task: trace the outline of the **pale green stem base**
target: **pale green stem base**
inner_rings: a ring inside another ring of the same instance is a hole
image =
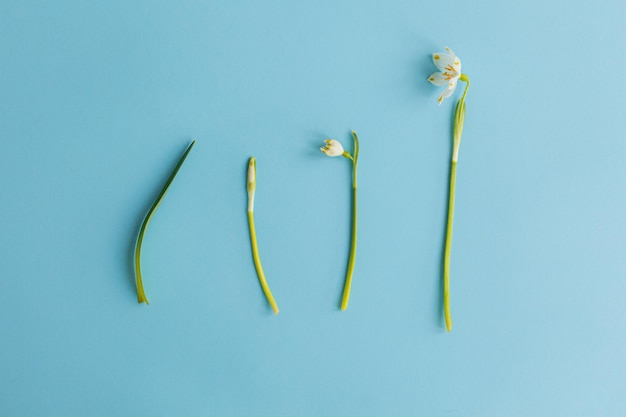
[[[254,221],[254,212],[248,211],[249,226],[252,249],[253,257],[259,280],[263,291],[275,315],[279,315],[279,310],[276,302],[272,294],[266,279],[262,266],[259,254]]]

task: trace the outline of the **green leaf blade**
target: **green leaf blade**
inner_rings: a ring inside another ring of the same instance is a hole
[[[139,304],[143,303],[150,304],[145,294],[141,270],[141,253],[143,241],[147,228],[154,214],[160,205],[188,155],[195,144],[197,140],[193,140],[184,153],[178,162],[158,196],[145,216],[139,231],[135,248],[135,273],[138,301]]]

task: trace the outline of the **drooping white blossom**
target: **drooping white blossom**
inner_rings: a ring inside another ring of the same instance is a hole
[[[445,47],[446,52],[442,52],[433,54],[433,62],[439,71],[430,75],[428,79],[434,86],[446,86],[446,88],[438,98],[438,103],[441,104],[445,98],[448,98],[455,91],[458,81],[461,76],[461,61],[450,48]]]

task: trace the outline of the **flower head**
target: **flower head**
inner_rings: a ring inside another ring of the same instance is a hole
[[[256,160],[253,156],[249,160],[247,176],[248,205],[248,212],[254,212],[254,204],[256,185]]]
[[[253,156],[249,159],[248,170],[247,183],[247,187],[248,191],[255,191],[256,187],[256,160]]]
[[[319,149],[323,152],[328,156],[333,157],[338,156],[342,156],[344,153],[344,149],[342,145],[339,141],[332,139],[325,139],[325,146]]]
[[[457,85],[457,82],[461,76],[461,61],[453,52],[450,48],[445,47],[446,52],[437,53],[433,54],[433,62],[439,71],[430,75],[428,79],[434,86],[442,86],[447,85],[447,87],[438,98],[438,103],[441,104],[444,99],[450,96],[454,92]]]

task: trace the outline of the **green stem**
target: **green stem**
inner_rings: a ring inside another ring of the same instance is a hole
[[[354,269],[356,252],[357,234],[357,188],[353,186],[353,199],[352,203],[353,207],[352,216],[352,232],[350,253],[348,265],[341,306],[341,310],[347,310],[350,295],[352,279]]]
[[[469,78],[466,74],[462,74],[460,80],[466,82],[465,89],[462,96],[457,103],[455,113],[453,131],[453,149],[450,174],[449,200],[447,226],[444,259],[444,275],[443,279],[444,289],[444,311],[447,331],[450,332],[452,328],[452,321],[450,309],[450,297],[449,293],[450,279],[450,263],[454,214],[455,193],[456,179],[456,169],[461,140],[463,131],[465,114],[465,100],[470,84]]]
[[[470,79],[464,74],[460,77],[461,81],[466,82],[466,86],[464,92],[462,96],[458,101],[455,110],[453,132],[453,148],[452,161],[457,161],[461,142],[464,125],[465,109],[465,100],[470,84]]]
[[[175,178],[179,170],[182,166],[186,158],[195,144],[196,140],[193,140],[184,153],[173,170],[163,188],[146,215],[141,226],[138,236],[135,249],[135,264],[136,282],[138,299],[138,303],[144,303],[149,304],[147,297],[146,297],[142,280],[141,267],[141,253],[144,236],[152,217],[160,205],[168,190]]]
[[[450,259],[452,240],[452,235],[454,215],[455,192],[456,178],[456,170],[457,162],[452,160],[451,166],[450,177],[449,200],[446,239],[444,257],[444,309],[446,325],[446,328],[448,332],[452,330],[452,319],[450,309],[449,288],[450,266]]]
[[[470,81],[469,77],[465,74],[463,74],[460,76],[460,80],[466,82],[466,86],[464,90],[464,92],[461,98],[461,99],[464,103],[466,96],[466,95],[470,86]]]
[[[248,215],[250,235],[253,257],[255,266],[260,283],[264,293],[274,313],[274,314],[278,315],[279,311],[277,304],[272,294],[266,279],[262,266],[259,254],[254,220],[254,214],[252,211],[248,211]]]
[[[353,190],[352,197],[352,217],[351,228],[352,232],[350,253],[341,305],[341,310],[346,310],[348,306],[355,263],[357,239],[357,213],[358,209],[357,198],[357,169],[359,150],[359,142],[356,132],[352,131],[354,139],[354,157],[350,158],[353,164],[353,177],[352,186]]]

